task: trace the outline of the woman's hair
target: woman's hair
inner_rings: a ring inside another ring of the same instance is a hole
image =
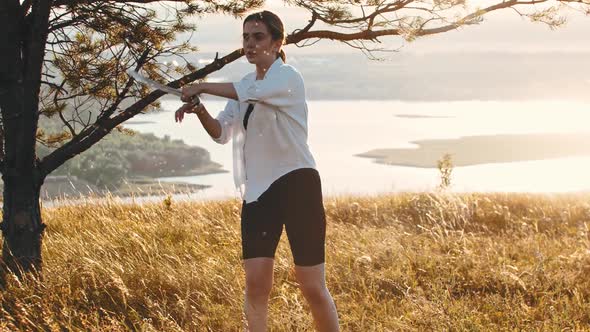
[[[263,11],[254,13],[247,16],[243,23],[244,26],[246,22],[253,21],[262,22],[267,28],[271,35],[271,38],[273,41],[280,40],[283,44],[285,36],[284,30],[284,26],[282,22],[278,16],[270,11],[265,10]],[[286,61],[286,55],[282,47],[277,57],[278,59],[279,55],[285,63]]]

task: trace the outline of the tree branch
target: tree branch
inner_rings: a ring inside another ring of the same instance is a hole
[[[112,118],[100,118],[92,125],[86,128],[77,135],[78,139],[69,141],[45,157],[40,161],[39,168],[42,176],[46,176],[65,162],[76,155],[85,151],[105,136],[120,124],[138,114],[145,108],[165,94],[163,91],[156,90],[133,104]],[[243,56],[243,50],[239,49],[219,59],[218,59],[198,70],[168,84],[168,86],[175,88],[205,77],[211,73],[219,70],[228,64]]]
[[[118,93],[117,98],[109,108],[103,112],[100,118],[108,118],[115,112],[117,108],[126,96],[134,81],[133,78],[130,77],[126,83],[126,84],[122,91]],[[150,51],[148,47],[141,55],[137,61],[137,64],[134,71],[137,71],[147,62]]]
[[[53,7],[68,6],[78,5],[83,4],[90,4],[95,3],[101,1],[91,0],[57,0],[53,2]],[[107,2],[116,3],[130,3],[147,4],[155,2],[160,2],[163,0],[110,0]],[[186,3],[186,0],[165,0],[171,2],[179,2]]]
[[[385,29],[379,30],[365,29],[361,31],[353,33],[347,33],[327,30],[305,31],[297,31],[286,37],[286,44],[294,44],[306,39],[316,38],[323,39],[328,39],[340,41],[365,40],[374,40],[379,37],[386,36],[395,36],[403,34],[405,31],[401,28]],[[485,8],[469,14],[454,22],[435,28],[425,29],[423,24],[414,33],[415,36],[422,36],[441,33],[453,30],[463,25],[468,24],[473,20],[481,16],[486,13],[516,5],[519,2],[515,0],[509,0]]]
[[[91,17],[87,14],[83,14],[81,15],[76,16],[70,20],[64,21],[62,21],[58,23],[50,25],[49,30],[47,31],[51,32],[62,29],[69,26],[79,23]]]
[[[21,6],[21,8],[23,15],[26,15],[27,13],[30,9],[32,4],[32,0],[24,0]]]

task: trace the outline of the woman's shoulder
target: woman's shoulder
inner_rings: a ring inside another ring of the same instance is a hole
[[[277,71],[280,76],[285,78],[292,82],[296,81],[302,83],[303,83],[303,77],[299,70],[297,68],[290,64],[286,63],[282,63],[280,66],[278,71]]]
[[[296,74],[300,76],[301,74],[298,69],[291,64],[287,63],[281,63],[280,65],[280,69],[285,72]]]

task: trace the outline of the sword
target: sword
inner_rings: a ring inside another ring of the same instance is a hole
[[[182,98],[182,91],[160,83],[151,79],[141,75],[137,71],[129,70],[128,74],[137,81],[148,85],[158,90],[160,90],[166,93],[175,95]],[[192,99],[190,103],[192,106],[196,106],[200,104],[200,99],[196,94]]]

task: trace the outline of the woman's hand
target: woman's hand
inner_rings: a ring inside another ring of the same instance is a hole
[[[199,114],[205,111],[206,110],[202,103],[198,104],[200,105],[195,106],[190,103],[184,103],[175,113],[175,122],[182,122],[185,113],[188,113]]]
[[[202,85],[198,83],[194,84],[193,84],[182,87],[182,95],[181,100],[184,102],[191,102],[192,98],[196,95],[198,95],[202,93]]]

